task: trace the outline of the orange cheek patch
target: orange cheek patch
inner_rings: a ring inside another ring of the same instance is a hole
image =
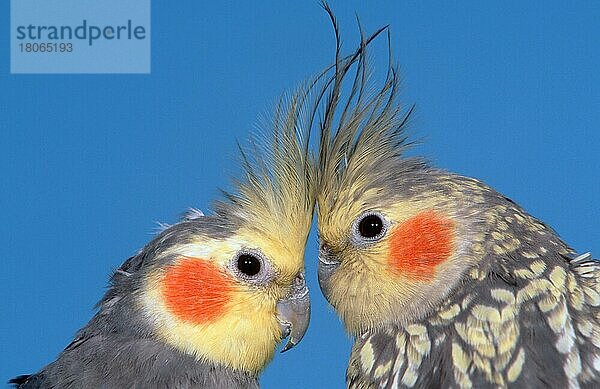
[[[170,312],[185,321],[200,324],[211,322],[220,317],[224,312],[233,290],[233,280],[212,263],[198,258],[185,258],[168,268],[163,280],[162,291],[165,303]]]
[[[440,216],[435,212],[431,210],[420,213],[404,222],[393,230],[390,239],[390,253],[389,262],[393,270],[420,281],[428,281],[433,278],[437,266],[449,258],[453,249],[453,238],[454,226],[452,221]]]

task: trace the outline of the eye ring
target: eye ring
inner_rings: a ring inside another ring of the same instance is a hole
[[[271,264],[259,250],[249,249],[242,249],[236,253],[234,257],[230,261],[229,267],[231,272],[241,280],[254,284],[263,284],[267,283],[272,279],[274,271]]]
[[[378,241],[385,236],[388,229],[389,223],[385,217],[380,212],[368,211],[359,216],[353,224],[352,235],[355,243],[362,244],[369,244]]]

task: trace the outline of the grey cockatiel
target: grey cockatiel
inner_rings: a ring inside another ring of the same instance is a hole
[[[390,67],[383,88],[374,88],[365,53],[367,44],[364,39],[357,56],[342,58],[338,55],[335,77],[322,125],[317,203],[320,240],[319,279],[322,291],[342,319],[347,329],[355,338],[346,378],[349,388],[495,388],[499,387],[532,388],[600,387],[600,264],[588,254],[578,255],[549,227],[530,215],[518,205],[479,181],[433,168],[425,161],[404,156],[407,143],[404,128],[410,112],[403,114],[396,102],[398,79],[394,68]],[[349,76],[351,85],[342,89],[342,84]],[[357,73],[348,75],[353,63]],[[342,100],[343,90],[351,95]]]
[[[113,274],[109,289],[98,305],[98,312],[58,357],[35,375],[15,377],[11,382],[20,388],[236,388],[257,387],[259,374],[273,356],[277,343],[289,335],[287,349],[298,343],[306,331],[309,319],[309,299],[303,273],[303,254],[313,212],[313,165],[307,148],[308,136],[298,128],[308,90],[303,89],[278,107],[270,139],[261,139],[265,147],[252,143],[251,152],[242,153],[246,177],[237,183],[237,194],[226,194],[226,199],[217,203],[214,214],[207,216],[192,211],[180,222],[167,228]]]

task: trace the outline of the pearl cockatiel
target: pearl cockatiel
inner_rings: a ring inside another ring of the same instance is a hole
[[[320,240],[319,279],[322,291],[355,339],[346,376],[349,388],[494,388],[499,387],[532,388],[600,388],[600,265],[588,254],[578,255],[549,227],[509,199],[479,181],[434,168],[421,159],[405,157],[404,152],[407,146],[405,129],[411,110],[402,111],[396,103],[398,84],[396,69],[390,66],[383,88],[375,88],[366,61],[366,41],[362,43],[357,56],[339,58],[339,36],[337,66],[323,120],[319,159],[317,207]],[[347,88],[341,86],[348,77],[351,81]],[[357,72],[348,76],[351,68]]]
[[[136,255],[127,260],[112,276],[109,289],[98,305],[98,312],[58,357],[36,374],[18,377],[10,382],[22,388],[211,388],[258,387],[258,375],[272,358],[278,342],[289,335],[284,351],[299,342],[307,329],[310,313],[309,297],[304,277],[304,251],[314,208],[314,164],[308,150],[308,134],[299,129],[308,102],[309,87],[285,99],[277,108],[271,131],[261,143],[253,142],[248,150],[241,152],[246,179],[238,181],[236,193],[227,193],[224,200],[217,202],[213,214],[206,216],[199,212],[189,212],[180,222],[165,229]]]

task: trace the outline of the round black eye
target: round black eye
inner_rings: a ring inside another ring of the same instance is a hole
[[[256,256],[249,254],[241,254],[237,260],[237,267],[239,271],[248,276],[254,276],[260,272],[261,268],[261,262]]]
[[[384,228],[384,223],[380,216],[374,214],[370,214],[365,216],[358,224],[358,231],[360,235],[364,238],[371,239],[376,237],[381,234]]]

